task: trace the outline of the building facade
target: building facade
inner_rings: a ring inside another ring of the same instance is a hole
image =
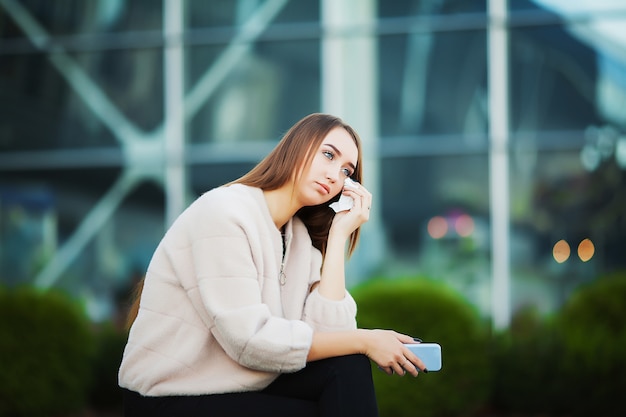
[[[583,1],[551,0],[308,0],[64,0],[0,0],[0,284],[62,288],[84,299],[93,320],[106,320],[127,297],[130,288],[142,275],[165,228],[198,194],[238,177],[260,160],[295,121],[312,112],[336,113],[358,130],[365,144],[365,182],[376,198],[372,217],[348,269],[350,286],[374,277],[423,276],[444,281],[457,288],[498,326],[506,326],[513,311],[527,304],[551,312],[577,287],[626,267],[626,3],[618,0]]]

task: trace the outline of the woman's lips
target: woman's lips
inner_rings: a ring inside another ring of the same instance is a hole
[[[325,190],[326,194],[329,194],[330,192],[330,187],[325,184],[317,182],[318,185]]]

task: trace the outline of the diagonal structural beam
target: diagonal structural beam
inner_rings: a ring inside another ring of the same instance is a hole
[[[47,263],[34,280],[34,286],[41,289],[48,289],[57,281],[60,276],[79,255],[81,251],[112,216],[125,197],[139,182],[140,178],[127,171],[116,182],[85,217],[76,230],[60,249],[56,253],[49,263]]]
[[[240,31],[231,41],[228,46],[199,80],[185,98],[185,120],[190,120],[241,60],[245,56],[250,53],[253,43],[268,26],[289,1],[287,0],[266,0],[257,10],[241,27]]]
[[[143,135],[116,107],[103,92],[91,79],[74,59],[70,56],[60,47],[56,47],[53,52],[48,52],[48,58],[77,94],[93,112],[111,131],[122,144],[139,137]],[[51,39],[48,33],[17,0],[0,0],[0,4],[20,27],[36,47],[43,51]]]

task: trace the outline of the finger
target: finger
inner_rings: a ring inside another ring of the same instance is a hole
[[[367,207],[371,205],[371,201],[372,199],[371,194],[370,194],[366,192],[359,192],[358,195],[362,202],[364,207]]]
[[[372,205],[372,196],[368,191],[367,193],[363,195],[363,201],[362,199],[363,206],[365,209],[370,210]]]
[[[352,181],[349,183],[344,184],[343,190],[352,190],[359,193],[360,194],[367,195],[365,194],[370,194],[366,187],[359,183],[354,181]]]
[[[418,376],[418,369],[414,363],[413,363],[408,359],[407,358],[403,364],[403,368],[408,372],[415,377]]]
[[[399,362],[397,362],[392,365],[392,372],[394,372],[401,376],[405,375],[406,371],[407,370],[403,367],[403,363]]]
[[[369,213],[369,208],[370,210],[371,205],[366,198],[362,195],[352,190],[347,190],[343,193],[349,196],[353,199],[353,206],[351,211],[356,211]]]
[[[407,349],[408,350],[404,353],[409,363],[415,368],[416,368],[416,371],[428,372],[422,360],[412,352],[411,351]]]
[[[394,364],[394,369],[396,373],[402,376],[403,376],[408,372],[414,376],[418,376],[418,372],[414,365],[406,358],[405,358]]]
[[[398,333],[397,336],[399,341],[400,341],[403,343],[409,344],[418,343],[422,341],[419,339],[417,339],[405,334]]]
[[[363,194],[358,190],[351,187],[344,187],[343,191],[343,194],[354,198],[361,198]]]
[[[353,198],[355,203],[363,209],[370,210],[371,208],[372,202],[372,198],[370,194],[366,193],[358,192],[351,190],[349,190],[349,195]]]
[[[344,187],[342,191],[352,196],[358,196],[368,200],[371,200],[372,196],[370,192],[362,187],[358,188],[352,187]]]
[[[390,367],[379,367],[379,369],[380,369],[385,372],[385,373],[389,375],[393,375],[394,373],[393,369]]]

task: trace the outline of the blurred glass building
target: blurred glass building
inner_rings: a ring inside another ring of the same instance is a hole
[[[457,288],[497,326],[506,326],[514,310],[529,303],[546,312],[556,309],[577,286],[626,267],[626,2],[617,0],[210,0],[0,0],[0,284],[62,288],[84,299],[94,321],[110,318],[142,275],[165,228],[200,193],[238,177],[260,160],[296,120],[315,111],[340,115],[360,132],[365,145],[365,183],[375,194],[374,212],[348,270],[350,286],[375,276],[424,276],[445,281]]]

